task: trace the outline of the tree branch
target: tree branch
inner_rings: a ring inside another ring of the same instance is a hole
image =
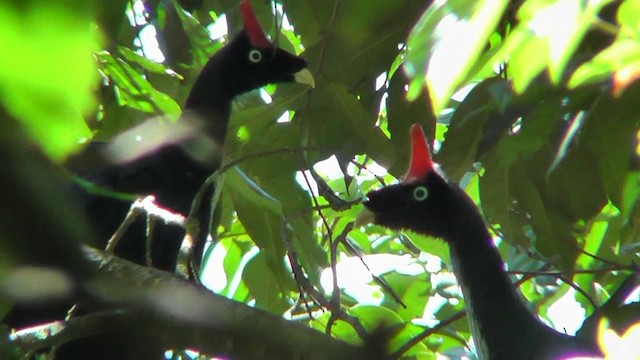
[[[257,358],[356,359],[363,356],[360,348],[329,337],[302,324],[288,321],[279,316],[231,300],[177,277],[170,273],[137,265],[89,247],[83,247],[86,257],[96,270],[96,276],[84,285],[90,295],[101,302],[123,309],[115,311],[104,311],[74,318],[64,322],[56,322],[16,332],[11,339],[24,350],[35,350],[57,345],[89,335],[117,332],[133,328],[152,336],[167,348],[194,348],[206,353],[231,355],[235,358]],[[48,335],[39,337],[44,330]]]

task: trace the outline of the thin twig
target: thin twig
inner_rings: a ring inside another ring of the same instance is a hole
[[[328,322],[332,323],[338,320],[344,321],[351,325],[359,336],[364,339],[367,335],[366,331],[358,319],[347,314],[340,306],[336,307],[321,294],[311,283],[306,276],[299,263],[297,254],[289,238],[287,230],[287,225],[294,219],[305,214],[311,210],[305,209],[297,214],[284,219],[281,225],[281,235],[286,248],[287,248],[287,253],[294,277],[301,293],[308,293],[312,301],[322,308],[331,310],[332,315]],[[308,314],[312,319],[313,315],[311,310],[307,307]],[[330,330],[329,324],[326,330]],[[318,209],[324,206],[317,206]]]
[[[570,286],[577,292],[581,294],[591,305],[594,309],[598,309],[598,306],[594,299],[585,291],[572,281],[571,281],[567,278],[566,277],[562,275],[558,278]]]
[[[427,329],[415,337],[410,340],[402,346],[395,352],[391,356],[391,358],[396,359],[400,357],[414,346],[419,343],[424,339],[434,333],[440,330],[456,321],[460,320],[466,315],[466,311],[459,311],[447,319],[442,321],[435,326],[431,328]]]
[[[145,230],[146,239],[145,244],[146,242],[145,255],[145,261],[146,265],[150,267],[153,266],[152,261],[152,254],[153,236],[155,225],[155,223],[152,216],[147,216],[146,221],[146,232]]]
[[[326,327],[326,333],[331,334],[331,329],[337,318],[337,314],[332,309],[339,309],[341,305],[340,303],[341,291],[338,283],[337,262],[337,247],[343,237],[346,237],[348,233],[353,227],[353,223],[350,223],[344,228],[342,233],[336,238],[332,240],[332,232],[330,228],[329,231],[330,257],[330,262],[332,274],[332,285],[333,293],[330,301],[332,313]]]
[[[578,269],[566,272],[554,271],[531,271],[511,270],[507,271],[508,274],[513,275],[520,275],[533,277],[538,276],[554,276],[558,277],[564,275],[571,274],[569,275],[582,274],[595,274],[606,273],[616,271],[633,271],[635,268],[631,265],[621,265],[617,267],[598,269]]]
[[[382,187],[386,186],[386,183],[382,177],[376,174],[367,168],[367,166],[356,161],[352,159],[350,162],[351,163],[359,169],[359,172],[355,175],[359,175],[362,170],[366,171],[373,175],[376,179],[381,185]],[[365,164],[368,160],[366,157],[365,159]]]
[[[593,19],[592,24],[594,28],[601,31],[614,37],[618,36],[620,32],[620,28],[617,26],[601,19],[596,17],[597,18]]]

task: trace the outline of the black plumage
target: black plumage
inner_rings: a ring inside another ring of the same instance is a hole
[[[574,337],[555,331],[544,324],[528,310],[505,271],[505,266],[479,211],[469,196],[455,184],[448,181],[432,161],[423,132],[417,124],[412,129],[412,152],[410,168],[402,182],[369,193],[364,204],[366,208],[360,218],[361,223],[366,220],[396,230],[408,230],[442,239],[448,244],[456,277],[462,289],[478,354],[481,359],[558,359],[571,355],[600,355],[599,349],[592,341]]]
[[[247,2],[243,2],[241,6],[245,27],[226,45],[211,57],[197,78],[184,105],[182,119],[175,125],[144,124],[127,132],[109,143],[93,144],[81,157],[89,157],[92,161],[75,158],[69,163],[72,170],[79,170],[81,177],[112,191],[140,195],[154,195],[156,204],[173,212],[187,215],[196,194],[208,176],[219,168],[230,115],[232,101],[236,96],[268,84],[296,81],[314,86],[313,79],[306,67],[306,61],[275,46],[266,38]],[[121,222],[129,208],[130,202],[107,196],[93,195],[87,196],[83,193],[82,198],[85,202],[91,225],[95,224],[99,240],[105,242]],[[178,228],[158,224],[155,233],[151,259],[154,266],[166,270],[173,271],[178,250],[184,231]],[[132,228],[116,250],[115,254],[144,265],[145,235],[143,221],[138,221]],[[199,220],[205,227],[211,209],[205,205],[200,212]],[[79,169],[74,165],[90,163],[91,169]],[[144,146],[140,146],[135,139],[142,135]],[[204,239],[197,239],[200,250]],[[209,188],[207,194],[210,198],[214,188]],[[100,167],[95,168],[96,158]]]

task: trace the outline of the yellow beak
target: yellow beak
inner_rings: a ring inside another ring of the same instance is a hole
[[[315,81],[313,77],[313,76],[309,70],[305,68],[301,70],[294,74],[294,80],[299,83],[308,85],[313,88],[315,88]]]

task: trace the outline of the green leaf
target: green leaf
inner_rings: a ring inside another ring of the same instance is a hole
[[[368,332],[372,332],[382,326],[388,327],[402,323],[401,317],[396,313],[389,309],[381,307],[368,305],[358,305],[349,309],[348,313],[351,315],[359,318],[362,324]]]
[[[330,335],[341,340],[351,344],[360,345],[362,344],[362,339],[358,335],[352,326],[346,322],[342,321],[337,321],[331,325],[331,330]],[[310,322],[310,326],[320,332],[324,333],[326,332],[328,323],[332,315],[328,312],[324,312],[321,316],[312,318]]]
[[[557,168],[551,172],[548,178],[548,189],[549,203],[554,205],[556,211],[560,212],[567,218],[573,221],[591,218],[597,214],[606,203],[607,199],[599,169],[593,166],[598,160],[587,150],[582,147],[578,147],[571,151]]]
[[[504,93],[498,89],[510,90],[509,84],[503,79],[495,77],[486,79],[474,87],[454,113],[450,121],[443,145],[437,155],[437,159],[449,177],[455,181],[459,181],[465,173],[472,170],[472,165],[477,159],[479,147],[485,137],[485,128],[488,124],[504,122],[498,109],[504,95],[493,95]]]
[[[508,56],[510,57],[509,66],[510,75],[513,80],[513,88],[518,93],[523,93],[534,79],[545,69],[548,63],[549,55],[548,43],[545,39],[534,36],[530,34],[529,29],[521,29],[519,34],[517,28],[513,34],[506,39],[505,49],[513,43],[518,46],[512,50]],[[498,52],[498,56],[503,54]]]
[[[269,194],[265,192],[238,168],[234,167],[225,173],[224,190],[231,195],[238,218],[251,238],[260,249],[270,270],[278,281],[282,290],[289,279],[288,272],[284,266],[284,258],[285,252],[280,225],[283,219],[281,204]]]
[[[451,0],[447,1],[434,2],[424,14],[414,29],[408,41],[407,62],[404,67],[412,78],[425,78],[435,113],[439,114],[447,105],[451,96],[468,76],[470,71],[481,52],[489,42],[489,38],[510,2],[502,0],[471,1],[467,0]],[[409,94],[410,98],[416,98],[418,91],[411,89]]]
[[[98,34],[92,30],[91,22],[85,7],[59,3],[46,3],[35,6],[21,5],[15,7],[4,1],[0,6],[0,51],[3,55],[0,59],[0,102],[12,114],[21,121],[30,134],[54,160],[59,161],[78,147],[81,139],[91,137],[91,133],[81,117],[96,107],[92,89],[97,85],[98,80],[95,63],[91,55],[97,44]]]
[[[623,37],[619,37],[612,45],[598,54],[590,61],[580,66],[572,75],[568,83],[568,88],[575,88],[579,86],[600,82],[611,78],[615,72],[621,69],[636,69],[640,68],[640,41]]]
[[[172,118],[177,118],[181,111],[180,106],[169,96],[156,90],[147,80],[127,63],[121,59],[114,58],[110,53],[102,52],[97,55],[104,73],[111,78],[116,86],[120,104],[125,105],[144,112],[164,114]]]
[[[309,131],[314,136],[309,141],[308,145],[329,149],[334,149],[334,153],[339,157],[348,159],[357,154],[368,153],[378,164],[385,165],[390,164],[395,155],[393,148],[387,138],[381,130],[374,126],[375,118],[371,117],[367,111],[354,95],[350,93],[342,83],[327,83],[320,85],[314,90],[314,97],[309,106],[309,111],[305,113],[305,118],[308,123]],[[352,134],[347,139],[343,134]]]
[[[409,232],[408,236],[410,240],[416,247],[425,252],[429,254],[434,255],[440,258],[446,263],[450,263],[449,253],[449,249],[447,244],[442,240],[431,237]]]
[[[405,87],[409,80],[405,75],[403,71],[396,71],[394,75],[389,82],[387,105],[388,130],[391,134],[391,142],[395,149],[397,155],[392,167],[388,171],[398,177],[403,174],[409,161],[409,130],[412,124],[417,123],[421,124],[428,138],[433,139],[435,132],[436,119],[431,106],[431,101],[428,95],[425,93],[413,101],[409,102],[406,97],[407,93]]]
[[[626,218],[630,218],[632,215],[634,210],[640,203],[640,186],[637,185],[640,184],[640,172],[636,171],[637,172],[628,173],[624,180],[624,183],[622,191],[622,201],[621,210],[623,214]]]
[[[334,5],[330,2],[325,2],[294,0],[285,0],[283,3],[286,13],[290,16],[290,20],[295,29],[298,34],[302,35],[304,45],[308,48],[322,41],[321,30],[330,15],[331,7]]]
[[[315,284],[319,284],[319,271],[328,267],[327,255],[324,249],[320,245],[314,232],[315,228],[314,220],[312,216],[314,211],[311,207],[310,193],[302,189],[296,180],[293,173],[290,173],[265,179],[259,179],[262,187],[277,199],[283,206],[283,211],[286,217],[286,226],[288,238],[297,254],[297,257],[309,278]]]
[[[512,181],[508,169],[491,162],[485,162],[485,174],[480,179],[480,186],[481,190],[480,195],[483,212],[489,222],[495,224],[500,224],[500,229],[507,241],[512,244],[528,245],[530,240],[526,235],[525,231],[527,224],[522,217],[517,216],[514,211],[510,211],[515,200],[515,196],[511,193]]]
[[[532,232],[528,234],[536,249],[545,256],[552,258],[559,267],[569,268],[573,266],[577,253],[575,249],[575,239],[572,233],[572,227],[573,223],[564,208],[557,210],[557,204],[561,201],[550,195],[551,201],[545,198],[545,193],[539,182],[539,176],[533,176],[531,172],[537,172],[536,167],[532,166],[532,162],[540,162],[540,157],[547,155],[544,151],[528,161],[515,164],[512,169],[512,185],[517,205],[526,212]]]
[[[324,35],[323,40],[307,47],[304,55],[309,62],[310,66],[326,83],[337,82],[352,94],[358,96],[360,101],[372,117],[379,108],[379,95],[374,92],[373,85],[377,77],[388,70],[396,58],[399,44],[405,43],[407,34],[426,4],[419,1],[394,1],[374,2],[367,0],[355,0],[346,2],[320,1],[306,0],[307,6],[312,10],[305,10],[307,14],[313,13],[310,21],[319,23],[319,28],[313,24],[301,26],[303,40],[308,37],[314,41],[319,33]],[[303,8],[302,4],[296,7]]]
[[[251,246],[245,242],[238,241],[223,239],[221,242],[226,249],[226,253],[223,262],[223,267],[228,279],[227,285],[221,294],[238,301],[245,301],[249,291],[246,285],[242,280],[242,276],[245,267],[248,262],[254,255],[250,253]]]
[[[394,352],[425,331],[425,329],[421,326],[416,325],[409,322],[405,324],[401,331],[392,339],[389,345],[390,352]],[[403,357],[412,358],[423,360],[437,360],[437,355],[433,352],[429,352],[427,346],[421,341],[420,343],[416,344],[403,355]],[[432,336],[428,337],[432,339]]]
[[[579,46],[581,41],[594,22],[599,21],[598,14],[603,7],[613,1],[611,0],[590,0],[585,3],[571,0],[561,0],[540,11],[549,15],[537,17],[534,21],[539,21],[548,32],[549,40],[549,66],[550,76],[553,82],[557,84],[561,81],[566,67],[575,51]]]
[[[187,36],[187,38],[191,43],[191,56],[193,57],[194,63],[198,65],[198,68],[202,67],[216,51],[220,49],[223,45],[220,41],[211,41],[208,31],[202,25],[193,15],[183,10],[176,1],[174,2],[175,10],[182,26],[180,30],[184,31]]]
[[[128,62],[136,64],[140,66],[147,71],[158,74],[176,74],[172,72],[168,72],[168,69],[164,65],[155,62],[145,57],[138,54],[132,50],[128,48],[123,46],[119,46],[118,49],[119,54]]]
[[[280,296],[281,285],[281,279],[272,272],[272,266],[268,264],[267,256],[264,252],[260,252],[250,260],[245,267],[242,275],[243,279],[250,291],[251,296],[255,298],[257,307],[267,310],[274,313],[281,314],[290,306],[284,297]]]
[[[618,23],[622,26],[621,32],[625,33],[627,35],[635,35],[636,37],[640,35],[640,22],[637,20],[640,19],[640,1],[636,0],[627,0],[622,2],[622,3],[618,9],[617,16]]]
[[[636,142],[636,134],[640,118],[633,110],[637,103],[637,98],[632,91],[617,99],[607,95],[600,97],[588,114],[588,118],[581,135],[582,140],[595,157],[596,168],[592,165],[592,177],[599,173],[607,196],[611,202],[620,209],[624,208],[622,196],[625,180],[629,170],[629,165],[633,157],[633,149]]]
[[[399,316],[405,321],[409,321],[423,316],[431,285],[429,281],[429,274],[425,272],[418,274],[407,275],[394,272],[385,275],[384,279],[388,282],[395,293],[399,295],[403,304],[407,306],[405,308],[391,299],[385,301],[386,306],[396,311]]]

